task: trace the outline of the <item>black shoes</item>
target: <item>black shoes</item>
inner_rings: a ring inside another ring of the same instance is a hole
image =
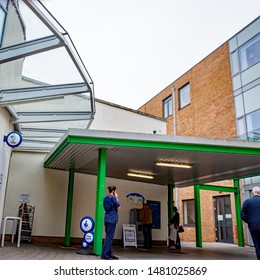
[[[101,255],[101,259],[104,260],[118,260],[119,258],[117,256],[113,255],[114,256],[106,257],[102,257]]]
[[[110,259],[118,260],[119,258],[117,256],[113,255],[114,256],[110,256]]]

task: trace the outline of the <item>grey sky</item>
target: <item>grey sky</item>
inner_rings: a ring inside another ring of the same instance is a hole
[[[259,16],[260,6],[260,0],[220,0],[216,1],[206,0],[106,0],[75,0],[71,1],[57,0],[46,0],[42,1],[51,12],[69,33],[89,72],[95,84],[95,96],[102,99],[132,108],[138,108],[222,44],[252,21]]]

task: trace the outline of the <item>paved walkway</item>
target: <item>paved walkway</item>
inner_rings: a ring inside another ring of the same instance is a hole
[[[122,260],[256,260],[255,251],[253,247],[239,247],[233,244],[215,243],[203,243],[203,248],[197,248],[194,242],[182,242],[182,250],[180,251],[170,252],[168,248],[166,247],[157,246],[151,249],[147,249],[131,247],[114,247],[114,253]],[[92,249],[87,250],[88,255],[81,254],[82,250],[81,247],[64,247],[57,245],[38,245],[21,243],[20,249],[16,247],[16,243],[11,243],[6,240],[4,248],[0,247],[0,260],[96,260],[100,259],[100,256],[92,255]]]

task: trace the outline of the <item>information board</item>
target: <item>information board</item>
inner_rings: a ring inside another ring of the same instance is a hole
[[[124,247],[127,246],[133,246],[137,247],[136,227],[134,224],[123,224],[123,241]]]
[[[155,229],[161,229],[161,202],[159,201],[155,201],[147,200],[147,204],[148,204],[152,211],[152,217],[153,223],[152,228]]]

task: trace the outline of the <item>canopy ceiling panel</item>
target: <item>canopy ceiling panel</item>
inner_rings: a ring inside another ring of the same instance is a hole
[[[72,129],[65,135],[45,160],[45,167],[62,170],[68,170],[73,167],[76,172],[97,175],[98,171],[98,153],[100,148],[107,148],[107,154],[106,162],[107,166],[107,177],[138,181],[162,185],[173,184],[179,187],[189,186],[198,183],[205,183],[227,179],[231,179],[260,173],[260,143],[255,143],[244,141],[239,141],[202,138],[127,133],[86,130],[78,130]],[[167,167],[155,165],[157,161],[184,164],[189,164],[192,168]],[[153,179],[130,177],[126,174],[130,172],[140,174],[152,175]]]

